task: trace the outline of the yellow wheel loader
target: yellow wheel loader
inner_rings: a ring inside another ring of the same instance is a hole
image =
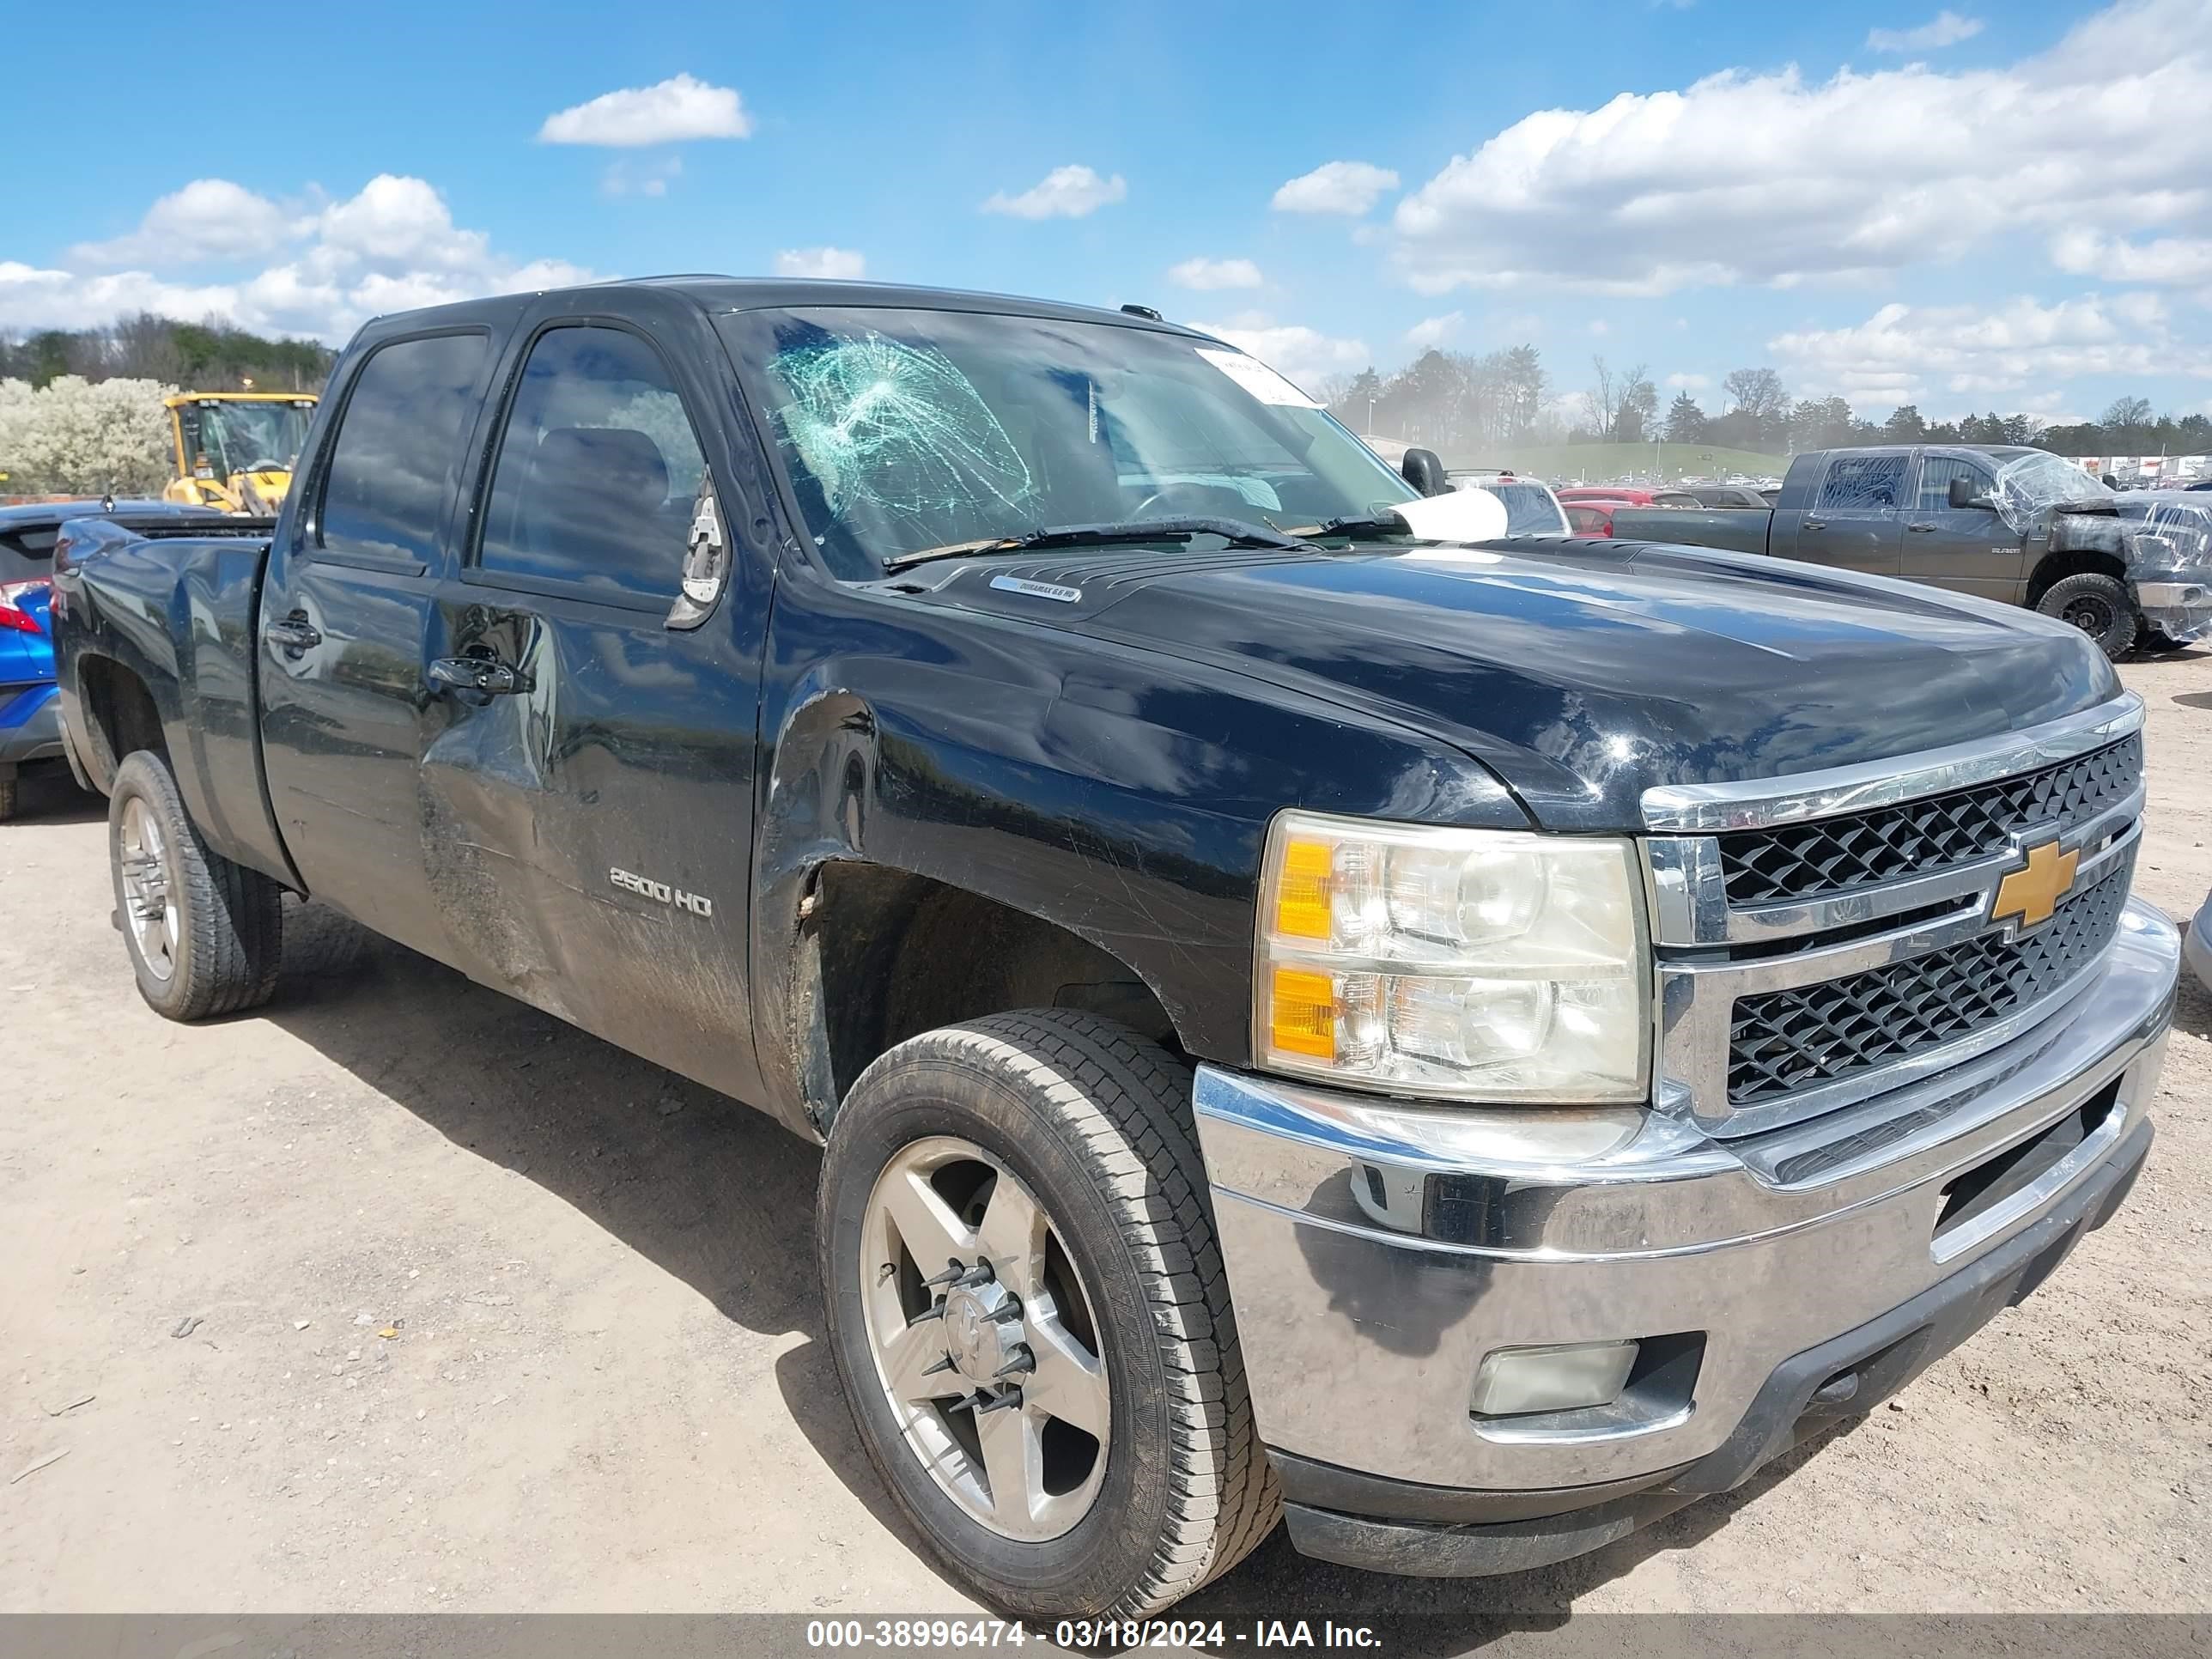
[[[297,392],[186,392],[163,400],[171,417],[176,475],[163,490],[164,500],[249,515],[274,516],[283,501],[317,402],[314,394]]]

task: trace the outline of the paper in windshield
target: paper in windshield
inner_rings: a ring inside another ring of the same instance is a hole
[[[1198,347],[1198,355],[1218,368],[1258,400],[1267,404],[1310,409],[1323,407],[1270,368],[1242,352]]]

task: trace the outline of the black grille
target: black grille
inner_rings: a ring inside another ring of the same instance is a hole
[[[2128,794],[2139,783],[2142,765],[2140,733],[2103,749],[2014,777],[1872,811],[1761,830],[1723,835],[1718,838],[1727,896],[1735,905],[1808,898],[1918,875],[2002,850],[2014,830],[2051,822],[2069,828]]]
[[[1741,1106],[1842,1079],[1970,1033],[2057,990],[2096,957],[2114,938],[2128,891],[2130,860],[2123,857],[2101,881],[2069,898],[2043,927],[2008,941],[1998,929],[1907,960],[1803,988],[1743,997],[1735,1004],[1730,1034],[1729,1091],[1730,1104]]]

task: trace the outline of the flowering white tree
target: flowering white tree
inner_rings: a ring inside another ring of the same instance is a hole
[[[36,391],[21,380],[0,381],[0,470],[9,474],[8,492],[155,494],[168,477],[171,446],[168,417],[161,401],[176,389],[149,380],[114,379],[92,384],[77,376],[61,376]]]

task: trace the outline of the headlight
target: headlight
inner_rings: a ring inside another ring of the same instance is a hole
[[[1624,1103],[1644,1099],[1648,1022],[1642,893],[1631,842],[1468,829],[1403,826],[1292,811],[1280,813],[1271,829],[1262,876],[1255,978],[1255,1054],[1265,1067],[1401,1093],[1482,1101],[1536,1099],[1567,1103]]]

